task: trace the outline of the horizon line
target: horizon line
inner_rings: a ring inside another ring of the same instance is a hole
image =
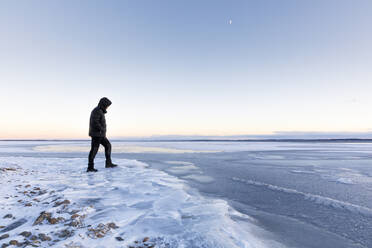
[[[277,138],[257,139],[251,138],[253,139],[142,139],[136,138],[128,139],[124,139],[114,138],[110,141],[129,142],[365,142],[367,143],[372,142],[372,138],[353,138],[348,138]],[[0,139],[0,141],[11,141],[9,142],[18,141],[53,141],[60,142],[67,141],[65,142],[78,141],[91,141],[88,137],[87,139]]]

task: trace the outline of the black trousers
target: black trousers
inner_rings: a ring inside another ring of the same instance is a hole
[[[99,145],[103,145],[105,149],[105,151],[106,162],[111,162],[111,144],[107,138],[105,137],[92,137],[91,144],[91,148],[88,159],[88,167],[93,167],[94,163],[94,159],[99,149]]]

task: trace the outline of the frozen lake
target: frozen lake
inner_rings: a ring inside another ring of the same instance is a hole
[[[155,247],[328,247],[372,247],[372,143],[275,142],[113,142],[113,160],[121,166],[110,170],[104,169],[103,153],[98,153],[95,167],[100,171],[94,175],[85,173],[90,141],[16,141],[0,141],[0,168],[13,168],[17,171],[1,171],[1,201],[0,210],[1,218],[11,210],[16,219],[1,219],[5,229],[17,221],[24,219],[28,221],[6,232],[0,228],[0,234],[9,233],[10,237],[0,241],[0,245],[13,239],[24,242],[18,234],[27,229],[37,231],[32,223],[41,211],[49,211],[57,214],[59,210],[43,203],[47,198],[40,197],[39,202],[27,207],[12,199],[17,194],[16,186],[29,184],[40,188],[53,189],[58,193],[49,197],[68,200],[86,214],[83,226],[74,230],[74,235],[60,241],[40,244],[46,247],[64,242],[89,247],[127,247],[136,241],[148,236]],[[89,238],[87,226],[114,221],[119,228],[110,230],[105,237],[97,239]],[[47,233],[53,239],[63,225],[56,226],[56,233]],[[27,196],[18,196],[17,199],[27,200]],[[124,241],[117,241],[118,236],[123,237]]]

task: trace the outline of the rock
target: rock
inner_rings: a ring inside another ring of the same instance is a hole
[[[63,200],[65,201],[57,202],[55,203],[54,207],[55,207],[59,206],[63,204],[63,205],[67,205],[71,203],[70,202],[69,200]]]
[[[51,238],[43,233],[40,233],[38,236],[41,241],[51,241]]]
[[[51,224],[56,224],[64,221],[66,220],[62,217],[57,217],[59,218],[47,218],[48,222]]]
[[[105,224],[101,223],[95,228],[89,228],[88,231],[87,235],[92,238],[103,238],[106,234],[106,233],[110,231],[111,228],[110,228],[108,224]]]
[[[107,224],[109,228],[114,229],[120,228],[114,223],[112,222]]]
[[[75,219],[79,217],[81,215],[77,214],[73,214],[71,217],[71,219]]]
[[[63,230],[58,233],[57,234],[58,237],[61,238],[66,238],[71,237],[74,233],[75,232],[71,230],[71,231],[67,229],[65,229]]]
[[[28,184],[29,185],[24,186],[27,188],[32,186]]]
[[[0,228],[4,228],[6,226],[0,226]]]
[[[119,236],[114,238],[118,241],[123,241],[125,240],[121,237]]]
[[[30,238],[31,240],[35,240],[34,241],[38,239],[38,237],[34,235],[33,234]]]
[[[57,218],[58,222],[64,222],[65,220],[65,218],[61,217],[59,217]]]
[[[32,189],[36,190],[40,190],[40,188],[39,187],[35,187]]]
[[[75,227],[79,226],[79,222],[77,221],[72,221],[67,225],[74,227]]]
[[[26,202],[25,206],[29,207],[33,205],[31,203],[27,203]]]
[[[19,244],[17,240],[12,240],[8,243],[11,245],[18,246]]]
[[[3,244],[2,244],[1,248],[5,248],[9,246],[10,245],[5,243]]]
[[[45,219],[50,219],[51,217],[51,213],[49,213],[44,211],[42,212],[41,212],[38,218],[37,218],[33,224],[33,225],[37,225],[42,223]]]
[[[9,237],[9,234],[4,234],[0,236],[0,240],[5,239]]]
[[[49,223],[53,225],[53,224],[57,224],[58,223],[58,219],[56,218],[49,218],[48,221]]]
[[[38,194],[38,195],[42,195],[48,192],[45,190],[40,190]]]
[[[147,242],[149,239],[149,237],[145,237],[143,240],[143,242]]]
[[[26,237],[28,237],[33,233],[26,231],[23,232],[18,235],[20,235]]]
[[[7,214],[2,218],[6,219],[4,218],[12,218],[14,216],[11,214]]]

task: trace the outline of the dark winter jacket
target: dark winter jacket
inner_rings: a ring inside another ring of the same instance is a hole
[[[94,137],[105,137],[106,135],[106,124],[105,115],[107,107],[111,105],[111,101],[108,98],[104,97],[102,98],[101,98],[97,107],[92,110],[90,117],[89,136]]]

